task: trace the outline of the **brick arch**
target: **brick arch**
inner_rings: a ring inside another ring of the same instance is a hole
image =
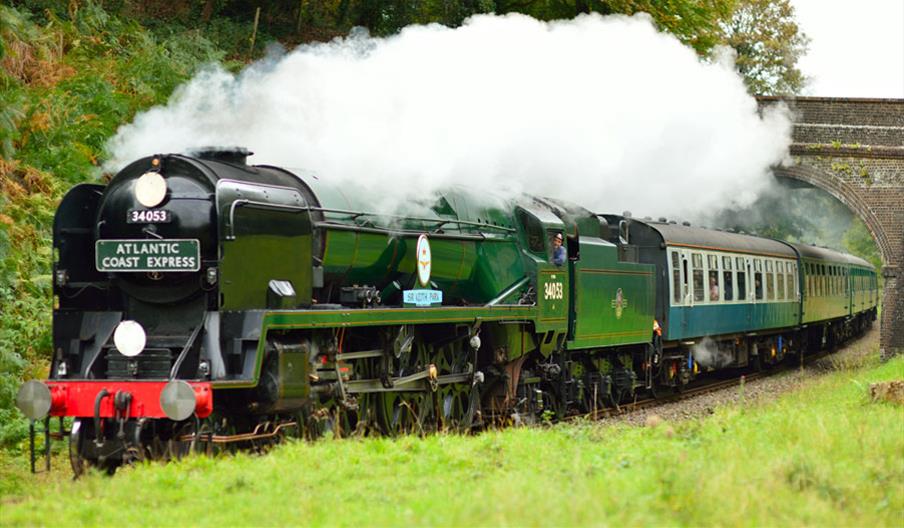
[[[882,302],[880,348],[883,358],[904,353],[904,282],[904,99],[829,98],[821,97],[757,97],[761,108],[782,103],[789,111],[793,122],[792,141],[788,153],[793,160],[793,166],[776,169],[776,176],[822,189],[840,201],[865,222],[879,249],[883,263],[884,290]]]
[[[897,261],[897,255],[893,254],[893,249],[883,226],[860,192],[838,177],[816,168],[804,165],[797,165],[790,167],[778,167],[772,171],[777,178],[785,178],[805,183],[828,193],[846,206],[865,223],[879,249],[883,265],[887,266]]]

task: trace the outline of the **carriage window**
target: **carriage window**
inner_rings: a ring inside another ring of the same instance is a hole
[[[707,284],[709,300],[711,302],[718,302],[720,299],[719,274],[718,267],[718,257],[714,255],[707,255],[708,265],[708,272],[707,270],[708,280]]]
[[[737,299],[741,301],[746,300],[747,295],[746,288],[746,275],[744,262],[743,258],[736,258],[737,292]]]
[[[754,292],[756,300],[763,300],[763,290],[762,262],[759,258],[754,261]]]
[[[673,251],[671,255],[673,290],[673,303],[681,303],[682,299],[681,294],[681,282],[680,261],[680,257],[678,251]]]
[[[777,299],[782,300],[786,299],[785,288],[785,279],[784,281],[785,276],[783,273],[779,273],[776,275],[777,285]]]
[[[702,255],[698,253],[694,253],[692,256],[693,270],[692,274],[693,282],[692,286],[694,301],[697,302],[703,302],[705,297],[704,295],[703,274],[703,262]]]
[[[785,274],[787,286],[787,299],[793,299],[797,296],[795,294],[796,290],[794,286],[793,273],[792,263],[788,262],[790,263],[786,263],[786,274]]]
[[[775,296],[774,277],[773,273],[767,271],[765,275],[766,283],[766,300],[775,300]],[[767,269],[771,267],[771,262],[767,261]]]
[[[723,282],[722,286],[724,294],[724,300],[729,301],[733,300],[734,296],[734,278],[732,270],[733,269],[732,262],[732,258],[727,256],[722,256]]]
[[[813,269],[813,296],[821,296],[820,279],[819,270],[819,266],[814,264],[812,267]]]
[[[805,288],[807,296],[811,296],[814,295],[813,284],[813,277],[810,263],[804,265],[804,270],[806,277],[806,288]]]
[[[819,265],[820,277],[820,294],[825,297],[828,293],[827,289],[826,266],[824,265]]]
[[[734,300],[734,272],[731,271],[731,259],[728,259],[728,267],[722,273],[722,291],[725,292],[725,300],[728,301]],[[721,264],[725,264],[724,259]]]
[[[797,269],[793,267],[791,274],[788,275],[789,284],[796,298],[798,291],[800,287],[798,283],[797,274]]]

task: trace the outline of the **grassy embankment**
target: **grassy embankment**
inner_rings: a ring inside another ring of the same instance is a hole
[[[14,474],[5,468],[1,520],[4,525],[37,524],[60,518],[75,524],[232,525],[334,524],[353,525],[572,525],[576,524],[900,526],[904,515],[904,414],[902,407],[867,401],[869,382],[904,378],[904,357],[885,364],[848,365],[772,402],[721,408],[705,419],[641,428],[585,424],[488,432],[475,437],[442,436],[330,441],[284,445],[265,456],[242,455],[217,459],[197,457],[164,466],[150,465],[122,471],[112,479],[96,475],[74,483],[61,476],[30,479],[20,460]]]

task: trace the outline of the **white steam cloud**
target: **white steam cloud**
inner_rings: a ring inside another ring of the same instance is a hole
[[[717,342],[708,337],[704,337],[701,341],[692,347],[691,352],[693,358],[700,366],[708,368],[720,368],[728,366],[734,362],[734,357],[732,352],[728,350],[720,348]]]
[[[522,191],[574,201],[597,211],[693,217],[735,204],[748,205],[769,181],[769,167],[783,160],[790,140],[790,121],[781,110],[758,115],[756,102],[747,93],[729,58],[706,64],[673,37],[655,30],[648,16],[581,16],[571,21],[544,23],[522,15],[475,16],[456,30],[435,25],[408,27],[395,37],[380,39],[359,35],[328,43],[301,47],[285,55],[260,62],[235,75],[216,67],[203,72],[175,92],[168,104],[138,115],[133,123],[122,127],[109,145],[111,159],[104,169],[117,170],[136,158],[154,153],[183,152],[209,145],[242,145],[256,153],[250,161],[311,170],[323,177],[393,201],[374,205],[386,207],[452,183],[507,193]]]

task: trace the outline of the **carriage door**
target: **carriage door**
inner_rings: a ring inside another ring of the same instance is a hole
[[[689,327],[691,310],[694,304],[694,296],[691,287],[691,279],[692,273],[691,264],[692,264],[690,251],[683,249],[680,251],[681,261],[681,291],[683,296],[682,301],[683,306],[681,319],[682,331],[682,335],[686,335]]]
[[[747,299],[753,305],[746,310],[746,316],[748,327],[749,328],[753,321],[753,317],[756,310],[755,306],[757,302],[756,285],[756,280],[753,258],[746,257],[745,260],[747,283]]]

